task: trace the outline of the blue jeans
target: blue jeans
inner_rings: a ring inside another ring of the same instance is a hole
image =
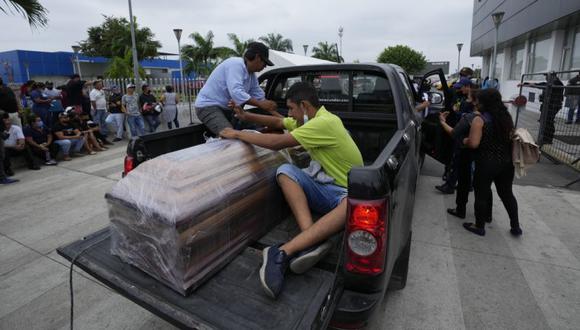
[[[82,148],[84,144],[84,139],[65,139],[61,140],[55,140],[54,143],[58,145],[63,152],[64,156],[69,156],[69,155],[71,148],[74,153],[79,153]]]
[[[100,132],[105,138],[108,134],[108,130],[106,122],[107,112],[105,109],[97,109],[94,114],[94,120],[99,126]]]
[[[127,116],[127,122],[129,126],[131,132],[131,136],[134,137],[141,136],[145,134],[145,127],[143,118],[141,115],[137,116],[134,116],[131,115]]]
[[[108,115],[106,119],[106,123],[109,125],[114,123],[117,129],[116,134],[116,138],[121,139],[123,138],[124,130],[125,113],[112,113]]]
[[[347,188],[342,187],[332,184],[324,184],[317,182],[307,174],[296,166],[289,164],[285,164],[280,166],[277,170],[276,176],[285,175],[298,184],[303,190],[307,198],[308,204],[313,211],[322,215],[328,213],[338,206],[343,199],[347,196]]]
[[[151,133],[155,132],[158,127],[160,124],[160,120],[158,115],[146,115],[148,116],[143,116],[147,122],[147,123],[149,127],[149,132]]]

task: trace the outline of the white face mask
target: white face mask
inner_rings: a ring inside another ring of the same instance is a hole
[[[301,110],[302,110],[304,114],[303,115],[303,125],[307,123],[309,120],[309,118],[306,112],[306,109],[302,106],[301,105]]]

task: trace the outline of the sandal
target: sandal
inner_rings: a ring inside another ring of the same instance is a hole
[[[91,151],[90,150],[89,155],[96,155],[96,152],[95,151]]]
[[[477,235],[481,236],[485,236],[485,229],[483,228],[479,228],[473,223],[463,223],[463,227],[467,230]]]

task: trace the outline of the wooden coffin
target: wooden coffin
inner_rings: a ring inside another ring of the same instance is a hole
[[[154,277],[185,296],[230,261],[252,241],[257,239],[282,220],[287,213],[283,198],[275,179],[276,168],[287,161],[282,154],[233,140],[219,140],[163,155],[142,164],[117,183],[105,197],[109,206],[112,236],[110,252]]]

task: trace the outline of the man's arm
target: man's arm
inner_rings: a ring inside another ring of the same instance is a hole
[[[221,137],[229,139],[236,139],[268,149],[275,150],[279,150],[300,145],[298,141],[289,133],[281,134],[263,134],[251,132],[235,130],[231,128],[226,128],[219,133]]]
[[[42,150],[46,150],[46,147],[43,146],[38,144],[34,141],[32,137],[28,136],[25,139],[27,144],[28,144],[32,146]]]
[[[238,106],[234,106],[233,110],[234,110],[236,117],[242,121],[255,123],[264,126],[266,126],[272,129],[277,129],[279,130],[284,129],[283,122],[283,117],[255,114],[246,112]]]

